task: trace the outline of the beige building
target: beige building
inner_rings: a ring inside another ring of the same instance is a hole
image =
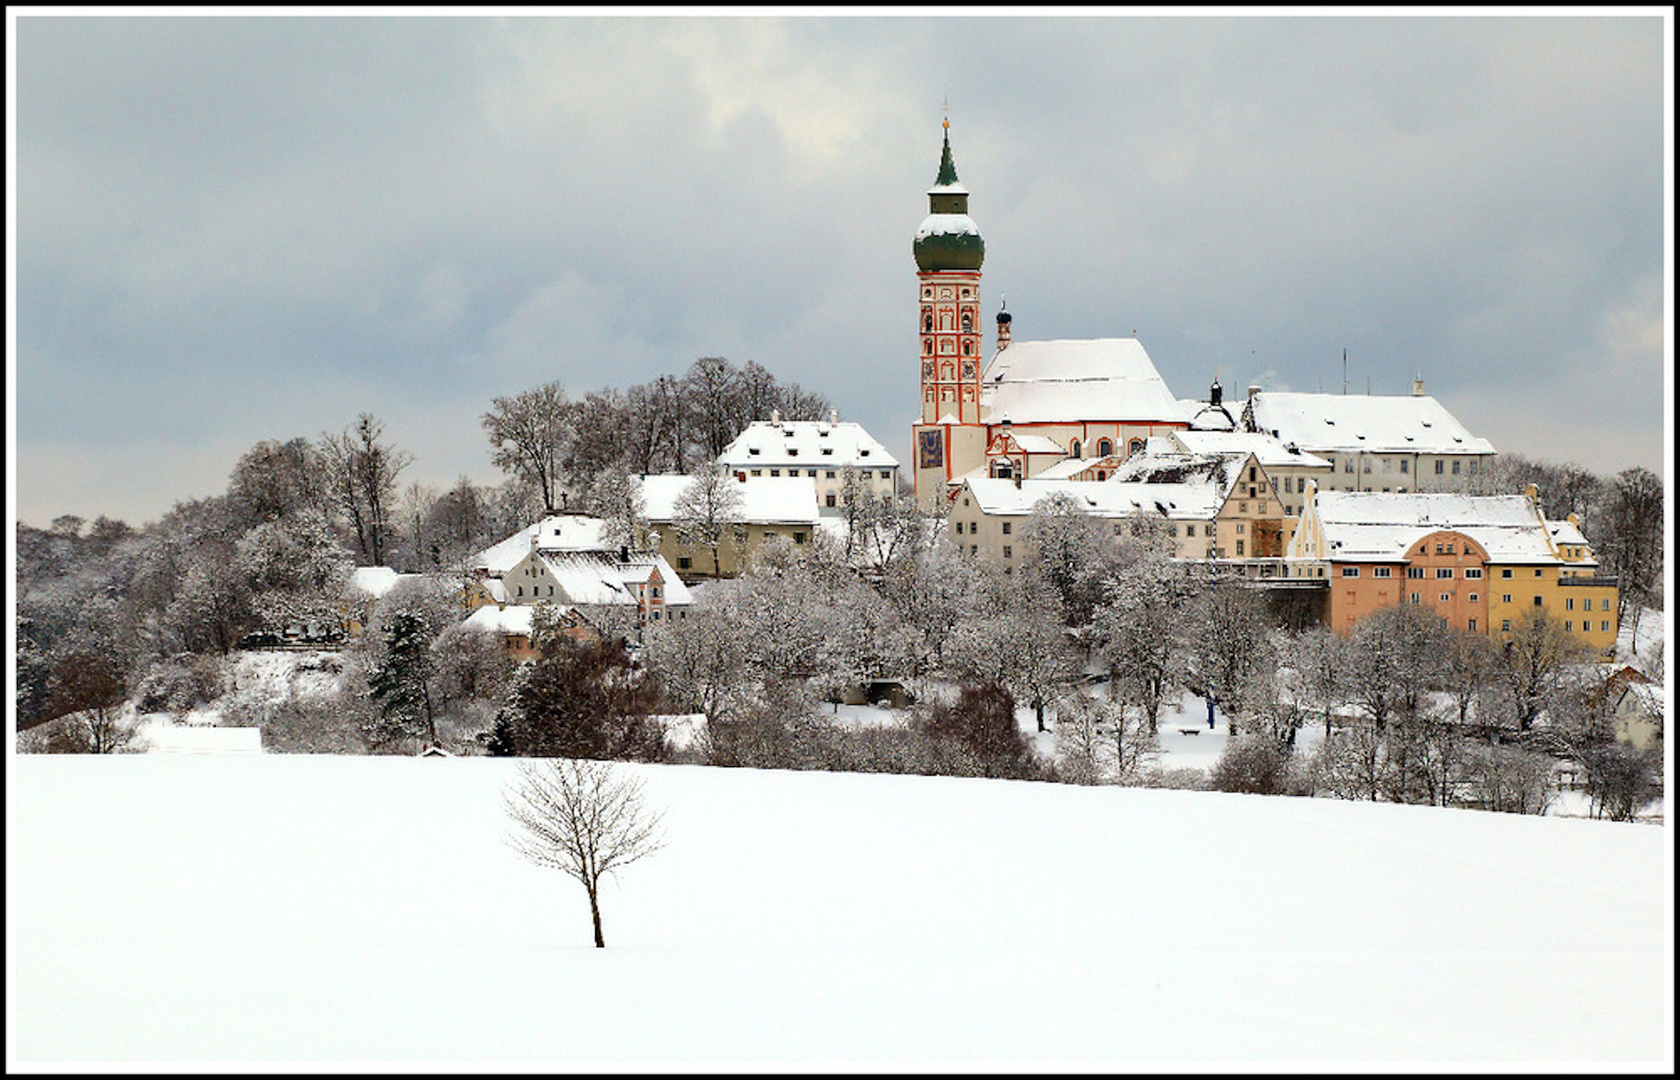
[[[1396,492],[1470,491],[1490,466],[1496,451],[1487,440],[1474,436],[1434,398],[1423,394],[1421,381],[1417,381],[1412,395],[1362,395],[1266,391],[1251,386],[1237,429],[1269,435],[1284,445],[1329,461],[1331,472],[1313,478],[1320,491]]]
[[[818,508],[825,514],[835,514],[844,503],[848,469],[854,472],[858,481],[878,497],[890,499],[896,496],[900,463],[858,423],[841,421],[833,412],[827,421],[782,421],[773,413],[770,421],[753,421],[718,457],[719,464],[739,481],[802,477],[814,487]]]
[[[1147,468],[1148,455],[1139,455],[1125,465],[1148,478],[1108,480],[965,478],[948,514],[951,541],[966,554],[977,556],[984,552],[1011,569],[1025,558],[1024,535],[1037,503],[1053,495],[1067,495],[1086,513],[1107,523],[1111,537],[1124,537],[1135,523],[1161,529],[1171,540],[1173,558],[1214,562],[1248,577],[1282,576],[1282,512],[1269,479],[1253,455],[1156,457]]]
[[[818,502],[818,488],[809,476],[741,476],[734,471],[731,486],[740,497],[738,523],[718,552],[718,575],[729,578],[740,574],[765,542],[781,536],[799,547],[811,543],[823,521]],[[713,554],[708,546],[683,542],[676,526],[678,501],[693,478],[682,474],[661,474],[641,477],[643,511],[650,533],[656,533],[659,552],[678,574],[688,578],[713,576]]]

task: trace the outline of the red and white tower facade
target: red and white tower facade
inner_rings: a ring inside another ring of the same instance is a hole
[[[920,422],[913,426],[917,498],[930,502],[952,477],[953,450],[976,441],[983,447],[986,432],[981,420],[981,379],[983,368],[979,290],[985,245],[976,225],[968,215],[968,191],[958,181],[951,153],[947,118],[940,169],[934,186],[927,190],[930,211],[915,234],[913,250],[918,269],[919,302],[918,310],[921,404]]]

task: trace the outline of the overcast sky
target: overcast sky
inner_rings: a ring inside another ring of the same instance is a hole
[[[905,461],[917,402],[916,276],[910,246],[938,168],[944,99],[956,165],[987,247],[982,294],[987,326],[1005,296],[1017,340],[1137,335],[1177,397],[1202,397],[1216,371],[1224,387],[1340,391],[1344,347],[1354,392],[1409,393],[1412,377],[1494,447],[1610,473],[1635,464],[1662,471],[1667,378],[1665,239],[1669,26],[1662,17],[1451,17],[62,17],[8,15],[14,53],[11,174],[15,513],[36,526],[62,513],[152,521],[177,501],[223,492],[234,461],[255,442],[341,430],[367,410],[415,457],[404,482],[499,481],[479,420],[491,400],[558,378],[572,396],[682,372],[701,355],[749,361],[827,396]]]

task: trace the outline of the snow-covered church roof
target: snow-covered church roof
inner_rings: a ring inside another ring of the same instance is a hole
[[[1435,398],[1425,395],[1360,395],[1259,391],[1252,395],[1244,411],[1251,412],[1254,428],[1310,451],[1449,454],[1493,454],[1495,450],[1487,440],[1471,435]]]
[[[1140,342],[1133,337],[1077,340],[1014,341],[996,353],[983,376],[982,403],[994,419],[1007,414],[1014,424],[1045,422],[1114,421],[1184,423],[1185,411],[1165,384]]]

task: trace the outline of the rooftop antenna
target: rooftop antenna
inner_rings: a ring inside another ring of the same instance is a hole
[[[1346,395],[1348,391],[1347,364],[1347,350],[1344,346],[1342,358],[1343,377],[1342,394]]]

